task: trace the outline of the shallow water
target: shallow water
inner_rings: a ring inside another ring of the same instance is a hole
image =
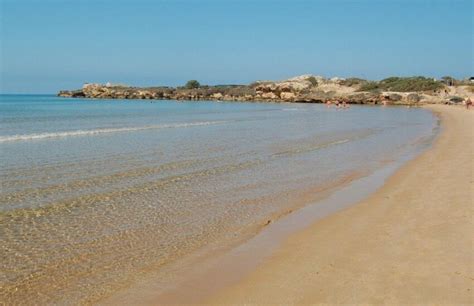
[[[420,109],[357,106],[342,110],[311,104],[191,102],[161,101],[82,100],[66,99],[49,96],[0,96],[0,182],[1,265],[2,300],[8,303],[32,304],[93,302],[135,281],[150,271],[160,269],[182,257],[210,244],[214,244],[247,234],[274,216],[304,204],[301,194],[338,186],[349,178],[367,174],[389,163],[420,151],[429,144],[435,133],[437,121],[430,112]]]

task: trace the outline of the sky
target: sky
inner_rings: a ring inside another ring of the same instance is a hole
[[[446,75],[463,78],[474,75],[473,42],[473,0],[289,0],[285,1],[277,0],[178,0],[174,1],[128,0],[0,0],[0,93],[55,93],[59,90],[80,88],[84,82],[108,82],[142,86],[165,85],[174,86],[184,84],[187,80],[196,79],[203,84],[240,84],[260,80],[277,80],[303,74],[346,77],[355,76],[375,80],[391,76],[408,76],[421,75],[439,78]]]

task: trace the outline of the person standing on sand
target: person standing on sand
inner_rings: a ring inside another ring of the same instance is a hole
[[[469,109],[470,107],[470,105],[471,107],[473,103],[471,99],[470,98],[469,96],[465,101],[466,109]]]

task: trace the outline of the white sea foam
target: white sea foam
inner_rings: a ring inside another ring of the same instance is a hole
[[[14,135],[4,136],[0,136],[0,143],[7,142],[17,141],[40,140],[52,138],[68,137],[79,136],[88,136],[101,134],[112,133],[126,132],[147,130],[156,129],[181,128],[197,126],[213,125],[225,123],[227,121],[205,121],[201,122],[196,122],[180,123],[170,124],[154,125],[134,127],[112,128],[107,128],[91,130],[75,130],[71,131],[55,132],[32,134]]]

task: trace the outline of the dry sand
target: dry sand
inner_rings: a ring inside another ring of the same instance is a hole
[[[219,292],[209,300],[209,304],[266,304],[270,305],[293,304],[406,304],[415,305],[426,304],[447,305],[474,304],[473,284],[474,280],[474,225],[473,221],[474,177],[474,111],[452,106],[429,106],[433,111],[439,112],[442,119],[442,131],[433,148],[407,164],[388,180],[382,188],[365,201],[326,218],[292,236],[268,259],[240,282]]]

